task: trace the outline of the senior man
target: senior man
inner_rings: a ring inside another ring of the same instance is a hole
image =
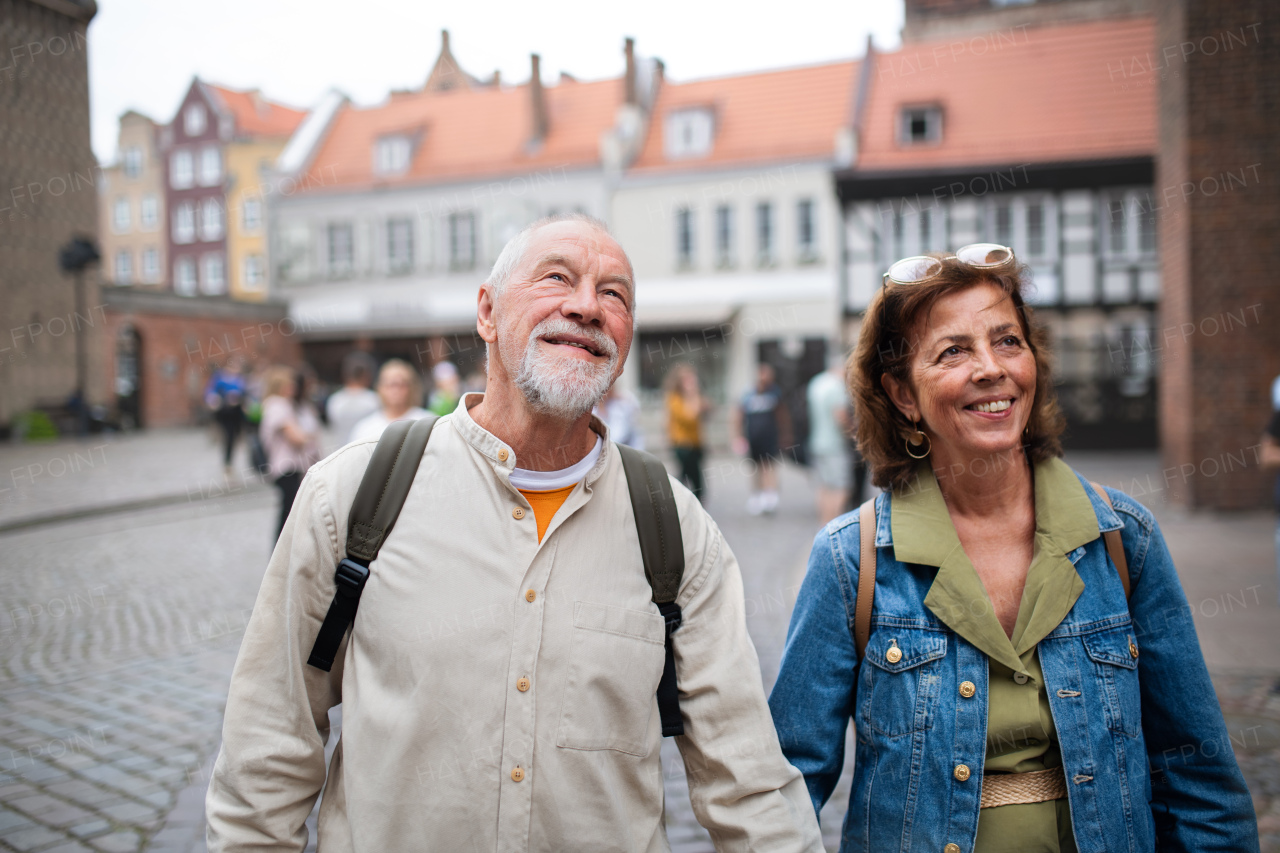
[[[305,663],[335,587],[334,566],[343,557],[347,512],[376,443],[354,443],[310,469],[269,565],[230,685],[223,740],[207,798],[209,850],[303,850],[306,818],[324,785],[318,828],[320,851],[667,851],[656,687],[664,665],[664,625],[645,574],[621,455],[591,410],[621,372],[634,334],[634,283],[630,260],[599,221],[572,215],[538,221],[507,244],[478,295],[478,332],[488,345],[488,385],[436,424],[394,529],[372,564],[354,625],[328,674]],[[684,734],[676,739],[686,766],[694,811],[721,851],[821,851],[821,839],[803,778],[781,755],[746,626],[739,567],[717,528],[688,490],[675,486],[686,567],[677,600],[684,617],[674,641]],[[332,706],[343,705],[342,733],[326,775],[324,750]]]

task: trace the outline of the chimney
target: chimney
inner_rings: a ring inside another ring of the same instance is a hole
[[[449,31],[446,29],[441,29],[441,54],[450,52],[450,42]]]
[[[548,130],[548,116],[545,92],[540,79],[540,55],[531,53],[531,63],[532,69],[530,87],[532,122],[532,134],[530,142],[534,146],[539,145],[545,140]]]
[[[629,105],[636,105],[638,101],[637,94],[636,66],[634,48],[634,41],[633,37],[626,37],[624,50],[625,56],[625,103]]]

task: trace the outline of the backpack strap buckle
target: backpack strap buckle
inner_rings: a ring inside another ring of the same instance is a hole
[[[358,600],[365,584],[370,574],[369,568],[349,558],[345,558],[339,562],[335,574],[335,579],[337,586],[336,593],[346,598]]]

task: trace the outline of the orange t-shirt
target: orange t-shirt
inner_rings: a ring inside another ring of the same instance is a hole
[[[577,484],[558,489],[541,491],[519,489],[521,493],[530,504],[535,516],[539,543],[541,541],[555,514],[565,501]]]

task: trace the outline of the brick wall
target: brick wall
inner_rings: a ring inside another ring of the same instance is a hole
[[[143,427],[157,428],[193,424],[204,418],[202,394],[214,368],[237,356],[253,370],[273,364],[301,365],[302,359],[299,336],[283,305],[238,303],[225,299],[179,296],[173,293],[112,288],[105,290],[107,335],[101,352],[113,381],[118,368],[117,343],[127,325],[139,335],[140,421]]]
[[[1280,263],[1280,162],[1280,11],[1271,0],[1241,0],[1227,4],[1208,0],[1178,0],[1159,5],[1157,57],[1163,77],[1160,87],[1160,146],[1156,184],[1157,202],[1164,202],[1160,230],[1164,289],[1160,324],[1166,345],[1161,384],[1162,449],[1171,498],[1190,506],[1228,509],[1261,506],[1269,499],[1272,478],[1257,467],[1255,449],[1270,414],[1270,384],[1280,372],[1280,305],[1275,282]]]
[[[75,388],[75,348],[77,328],[85,334],[90,353],[99,345],[101,311],[94,269],[86,277],[86,313],[75,316],[73,279],[58,268],[58,250],[76,234],[95,236],[97,229],[96,161],[90,147],[90,122],[85,31],[91,11],[72,17],[30,0],[0,0],[0,324],[0,429],[16,414],[39,405],[64,405]],[[87,390],[90,401],[103,401],[106,391],[91,359]]]

